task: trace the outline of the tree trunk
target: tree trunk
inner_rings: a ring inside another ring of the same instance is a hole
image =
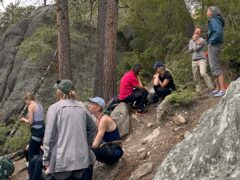
[[[47,0],[44,0],[44,6],[48,5],[47,4]]]
[[[68,0],[57,0],[57,9],[56,7],[57,13],[57,18],[58,38],[58,75],[59,79],[71,79],[71,68],[70,49],[70,37],[69,28],[68,9]]]
[[[114,95],[116,80],[116,55],[117,35],[118,13],[118,0],[99,0],[98,19],[98,49],[97,54],[96,73],[95,82],[94,95],[99,96],[103,98],[108,102]]]

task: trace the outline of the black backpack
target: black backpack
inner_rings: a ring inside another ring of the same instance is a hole
[[[0,179],[3,180],[8,180],[8,179],[14,172],[15,168],[13,163],[9,158],[5,157],[3,157],[0,161]]]
[[[159,98],[157,94],[155,93],[149,93],[147,98],[148,104],[156,104],[159,100]]]
[[[120,102],[119,98],[117,97],[119,96],[114,96],[108,103],[106,107],[106,109],[108,112],[112,112],[117,106]]]

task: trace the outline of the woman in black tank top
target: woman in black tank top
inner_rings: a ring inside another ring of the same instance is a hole
[[[103,111],[105,107],[105,103],[103,99],[98,97],[94,97],[96,98],[89,99],[89,104],[88,108],[91,113],[97,118],[96,123],[98,128],[98,132],[93,143],[92,148],[97,160],[104,163],[111,165],[115,163],[122,157],[123,153],[123,151],[120,145],[121,143],[121,139],[120,134],[115,122],[113,120],[110,116],[106,115],[104,115]]]

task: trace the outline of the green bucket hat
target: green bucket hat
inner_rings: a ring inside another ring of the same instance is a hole
[[[57,89],[59,89],[61,91],[65,94],[69,94],[70,91],[74,89],[73,83],[72,81],[67,79],[62,79],[64,80],[58,80],[56,84],[55,82],[54,88]]]

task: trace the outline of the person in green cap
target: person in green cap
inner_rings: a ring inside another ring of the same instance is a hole
[[[50,106],[47,113],[46,120],[46,127],[44,141],[44,147],[43,164],[47,170],[46,169],[46,173],[51,175],[52,179],[57,179],[65,180],[69,179],[74,180],[74,179],[83,180],[92,180],[92,166],[94,162],[94,155],[90,148],[93,142],[97,129],[95,124],[92,118],[88,112],[84,104],[76,100],[76,94],[74,90],[72,81],[68,80],[62,80],[57,82],[54,86],[56,88],[56,92],[57,102]]]

